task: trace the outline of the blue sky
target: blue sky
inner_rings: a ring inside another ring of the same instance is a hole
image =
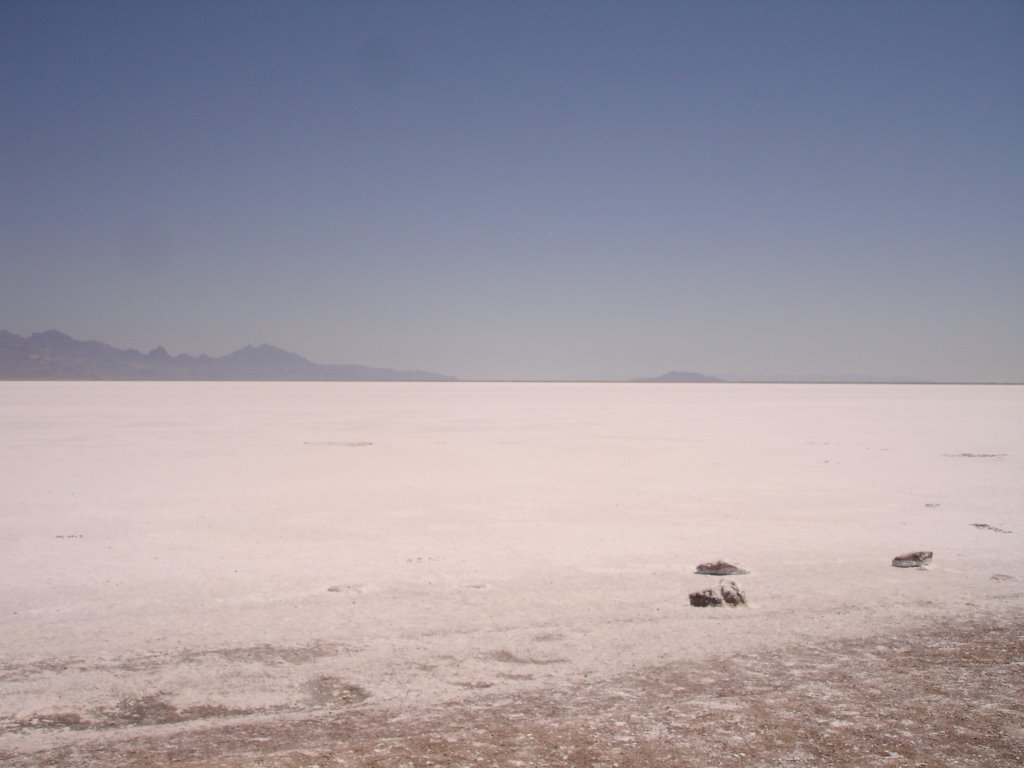
[[[630,378],[676,369],[722,374],[904,375],[940,380],[1024,380],[1024,4],[1017,2],[246,2],[6,2],[0,12],[0,328],[23,334],[52,328],[125,347],[217,354],[264,341],[327,362],[429,369],[466,378]]]

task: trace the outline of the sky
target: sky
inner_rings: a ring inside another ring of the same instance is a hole
[[[959,381],[1024,381],[1024,4],[1015,0],[806,2],[384,1],[0,2],[0,328],[23,335],[49,329],[145,351],[162,344],[172,353],[222,355],[247,344],[271,343],[318,361],[428,370],[470,379],[622,379],[680,370],[722,375],[876,375]]]

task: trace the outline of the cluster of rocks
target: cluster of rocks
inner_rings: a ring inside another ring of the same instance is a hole
[[[745,606],[747,602],[745,593],[735,581],[721,579],[717,587],[689,593],[690,605],[696,607],[717,607],[728,606],[732,607]],[[702,563],[696,567],[695,573],[700,575],[719,576],[731,576],[749,574],[747,570],[726,561],[718,561]],[[892,561],[892,566],[902,568],[927,568],[933,558],[933,551],[915,551],[897,555]],[[983,524],[974,524],[980,528],[992,528]]]
[[[696,592],[690,593],[689,597],[690,605],[696,607],[720,607],[724,605],[735,607],[746,605],[746,598],[744,593],[734,581],[722,579],[716,589],[707,589]]]
[[[735,581],[721,579],[716,588],[703,590],[691,593],[689,597],[690,605],[696,607],[720,607],[724,606],[737,607],[746,605],[746,595]],[[720,560],[712,562],[703,563],[697,566],[696,573],[701,575],[726,576],[747,574],[748,571],[728,562]]]

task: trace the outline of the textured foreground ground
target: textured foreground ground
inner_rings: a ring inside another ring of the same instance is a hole
[[[707,659],[696,665],[674,664],[652,667],[612,679],[536,691],[517,696],[488,696],[411,713],[375,706],[360,689],[340,687],[300,710],[273,714],[176,711],[157,698],[128,700],[97,718],[95,713],[57,713],[29,722],[4,724],[13,729],[90,729],[93,733],[70,746],[24,755],[0,752],[3,764],[15,768],[41,766],[191,766],[207,768],[350,766],[693,766],[1015,766],[1024,764],[1024,623],[964,622],[891,636],[781,648],[772,652]]]
[[[1020,766],[1024,730],[1024,387],[648,385],[0,383],[0,763],[4,768],[416,766],[985,766]],[[691,609],[686,594],[718,583],[693,571],[698,563],[722,558],[741,564],[748,607]],[[892,568],[893,555],[920,548],[936,552],[929,570]]]

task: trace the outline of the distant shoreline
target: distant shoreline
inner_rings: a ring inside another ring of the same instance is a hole
[[[266,344],[247,346],[223,356],[170,354],[161,346],[144,353],[134,349],[120,349],[103,342],[77,340],[55,329],[22,337],[0,329],[0,381],[193,381],[338,382],[525,383],[748,384],[907,384],[1021,385],[1024,381],[951,381],[919,379],[912,376],[801,373],[764,376],[744,374],[711,375],[693,371],[670,370],[657,376],[614,379],[496,378],[464,378],[422,370],[396,369],[349,363],[317,363],[292,352]]]
[[[267,378],[238,379],[106,378],[16,378],[0,377],[0,382],[16,382],[117,383],[299,383],[322,384],[548,384],[630,384],[640,386],[719,386],[724,385],[837,386],[1024,386],[1024,382],[974,381],[810,381],[736,380],[725,380],[713,382],[660,382],[625,380],[547,379],[481,379],[419,380],[357,379],[348,380]]]

